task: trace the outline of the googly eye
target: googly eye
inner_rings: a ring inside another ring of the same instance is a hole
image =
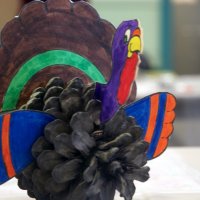
[[[131,30],[129,29],[127,29],[124,36],[124,43],[126,43],[130,40],[131,34]]]

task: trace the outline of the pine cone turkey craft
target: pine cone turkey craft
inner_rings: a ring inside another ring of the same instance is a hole
[[[36,162],[23,171],[18,177],[18,184],[21,189],[28,190],[28,195],[33,198],[46,200],[55,199],[61,200],[68,199],[85,200],[83,199],[100,200],[113,200],[116,188],[118,189],[123,197],[131,200],[135,190],[133,180],[146,181],[149,177],[149,168],[143,166],[147,163],[146,151],[148,147],[148,143],[144,142],[141,138],[142,129],[136,125],[134,118],[126,116],[123,109],[118,111],[116,115],[103,126],[100,123],[99,116],[101,109],[101,104],[99,101],[92,99],[94,91],[94,85],[84,85],[81,79],[77,78],[72,80],[64,87],[64,81],[57,77],[50,80],[47,84],[45,88],[37,88],[31,96],[27,104],[22,107],[26,109],[42,110],[53,115],[57,118],[46,126],[44,130],[44,136],[40,137],[34,144],[32,148],[32,154]]]
[[[0,79],[2,84],[0,90],[1,107],[3,112],[0,118],[2,144],[0,158],[0,180],[1,184],[13,177],[17,176],[19,188],[27,190],[29,196],[38,200],[85,200],[112,200],[117,189],[126,200],[131,200],[135,192],[134,180],[145,182],[149,177],[149,168],[144,166],[148,160],[158,157],[167,147],[169,137],[173,130],[174,110],[176,103],[174,96],[168,93],[156,93],[132,104],[136,94],[135,80],[141,48],[141,31],[137,20],[124,21],[116,30],[109,22],[100,18],[97,12],[86,2],[72,2],[68,0],[47,0],[46,2],[34,1],[23,8],[19,16],[8,23],[2,31],[1,36],[2,45],[0,49]]]

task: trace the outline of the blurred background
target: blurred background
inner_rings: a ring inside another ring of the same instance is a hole
[[[143,30],[144,46],[143,54],[141,58],[142,62],[140,66],[140,70],[137,82],[138,88],[138,99],[155,92],[162,91],[168,91],[173,93],[177,99],[177,117],[175,123],[175,131],[171,141],[171,145],[178,146],[196,146],[200,145],[200,11],[200,0],[88,0],[97,10],[102,17],[112,22],[117,27],[123,20],[139,18]],[[0,4],[0,29],[12,18],[19,13],[21,7],[26,3],[31,1],[21,0],[7,0]]]

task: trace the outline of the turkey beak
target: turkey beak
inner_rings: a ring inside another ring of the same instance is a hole
[[[138,53],[141,52],[142,48],[141,39],[141,32],[139,28],[137,29],[133,32],[133,35],[129,42],[128,47],[128,56],[129,58],[132,57],[132,56],[134,52]]]

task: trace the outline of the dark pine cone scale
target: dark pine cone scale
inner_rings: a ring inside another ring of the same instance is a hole
[[[123,109],[120,109],[112,119],[105,124],[100,124],[99,116],[101,109],[101,104],[99,101],[92,99],[94,92],[95,84],[86,85],[78,78],[72,80],[65,85],[61,78],[55,77],[48,82],[45,88],[40,87],[34,90],[27,104],[22,106],[21,109],[28,109],[44,111],[53,115],[57,118],[46,126],[44,132],[44,136],[40,137],[34,144],[32,148],[32,154],[36,161],[25,169],[18,177],[18,184],[20,188],[27,191],[29,196],[38,200],[113,200],[116,188],[119,191],[121,196],[127,200],[131,200],[135,191],[134,180],[145,182],[149,177],[149,168],[144,166],[147,162],[146,151],[149,145],[141,139],[142,130],[136,123],[134,118],[126,116]]]

